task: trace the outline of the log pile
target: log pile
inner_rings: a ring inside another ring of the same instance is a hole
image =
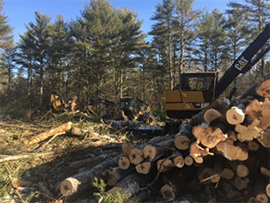
[[[252,87],[252,92],[246,91],[238,98],[228,104],[220,100],[215,100],[207,110],[201,112],[189,120],[183,121],[179,128],[179,132],[175,135],[156,137],[144,144],[136,145],[127,143],[123,144],[121,155],[105,164],[96,167],[67,179],[62,182],[60,187],[62,195],[68,197],[85,191],[91,183],[89,182],[95,176],[104,178],[109,186],[109,193],[121,192],[142,202],[147,198],[148,191],[159,192],[160,197],[167,201],[177,199],[183,199],[188,194],[199,198],[194,201],[207,202],[211,201],[236,202],[270,202],[270,167],[269,163],[270,147],[270,79]],[[102,173],[107,171],[106,176]]]

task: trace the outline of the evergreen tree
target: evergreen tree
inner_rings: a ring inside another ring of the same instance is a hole
[[[154,48],[157,48],[158,53],[160,62],[169,73],[169,86],[172,90],[175,84],[175,67],[172,67],[173,45],[173,34],[174,36],[173,24],[174,20],[173,15],[174,9],[174,5],[172,0],[163,0],[163,4],[157,4],[156,6],[156,10],[153,17],[150,19],[158,22],[154,24],[153,23],[152,29],[149,34],[154,35],[153,42]]]
[[[6,62],[10,61],[6,59],[10,58],[9,57],[9,53],[8,53],[12,48],[14,46],[12,32],[13,28],[10,27],[10,25],[8,25],[8,17],[4,15],[3,10],[3,0],[0,0],[0,74],[1,78],[0,83],[0,91],[2,91],[3,87],[2,85],[7,83],[10,84],[9,79],[11,78],[6,76],[9,75],[10,77],[10,71],[9,67],[13,66],[9,63],[7,64]]]
[[[268,0],[245,0],[245,4],[244,2],[243,4],[234,2],[234,1],[230,2],[229,6],[232,7],[232,11],[240,13],[240,14],[245,17],[249,32],[253,32],[251,36],[246,36],[245,40],[248,42],[252,42],[264,28],[266,24],[270,22],[269,18],[270,14],[270,1]],[[265,61],[264,63],[264,58],[262,58],[260,65],[259,71],[256,71],[258,75],[258,73],[263,76],[266,72],[265,73],[264,67]]]
[[[93,82],[95,78],[90,65],[91,57],[91,50],[92,48],[91,39],[88,34],[88,29],[82,17],[77,20],[70,23],[71,47],[70,49],[71,53],[69,67],[69,72],[72,72],[69,77],[70,84],[76,92],[77,96],[79,97],[82,102],[89,103],[91,95],[94,95],[95,91]]]
[[[224,63],[224,67],[227,69],[236,59],[243,49],[247,46],[248,42],[246,39],[250,38],[251,34],[251,32],[248,26],[248,16],[242,14],[244,13],[241,4],[235,2],[231,2],[228,4],[229,8],[229,9],[225,10],[228,15],[226,26],[225,25],[226,35],[228,40],[226,51],[224,51],[222,55]]]
[[[216,9],[210,13],[207,11],[199,20],[199,25],[198,23],[199,31],[198,37],[199,39],[199,44],[198,49],[196,52],[197,56],[199,56],[199,62],[200,60],[203,66],[203,69],[205,72],[210,71],[219,71],[221,67],[219,66],[221,63],[221,53],[224,51],[226,42],[225,29],[224,31],[225,23],[225,19],[222,13],[221,13]]]
[[[32,32],[32,30],[29,30],[24,33],[24,35],[20,35],[20,40],[17,47],[16,56],[14,60],[20,70],[26,70],[27,80],[27,95],[28,95],[31,102],[33,102],[33,82],[35,70],[35,63],[33,55],[35,46],[33,42],[34,42],[34,36]]]
[[[14,46],[13,41],[13,37],[11,33],[12,33],[13,28],[9,27],[11,26],[7,24],[8,20],[8,17],[4,15],[2,11],[3,9],[3,0],[0,0],[0,50],[2,53],[5,49],[9,49],[13,47]]]
[[[58,14],[56,22],[51,25],[49,31],[50,40],[48,56],[49,60],[48,66],[47,73],[49,73],[49,77],[52,84],[52,88],[57,89],[61,92],[63,87],[64,81],[68,79],[67,76],[68,69],[67,68],[69,64],[69,60],[71,44],[70,35],[68,25],[64,20],[62,16]]]
[[[90,48],[89,57],[87,68],[89,68],[89,73],[95,78],[91,82],[95,84],[94,89],[97,91],[94,93],[97,97],[101,97],[104,91],[106,91],[104,87],[104,83],[107,78],[106,71],[110,66],[110,59],[109,55],[111,46],[113,41],[111,38],[114,35],[117,28],[115,21],[117,17],[115,12],[108,0],[91,0],[89,6],[85,6],[85,8],[82,14],[82,19],[87,33],[83,32],[87,37],[87,43],[90,43],[91,47],[87,47]]]
[[[142,21],[137,20],[137,14],[126,8],[121,10],[116,10],[117,14],[117,27],[118,27],[117,31],[113,37],[114,41],[111,52],[112,60],[114,63],[113,67],[114,67],[115,96],[118,101],[121,97],[133,95],[127,90],[131,90],[132,86],[128,82],[127,78],[132,78],[133,81],[136,81],[136,78],[129,77],[129,74],[136,73],[136,67],[139,61],[139,55],[136,53],[140,50],[144,49],[146,45],[143,40],[145,37],[141,30]]]
[[[39,90],[39,104],[41,105],[43,101],[44,85],[44,78],[45,72],[44,72],[48,65],[48,58],[49,42],[50,38],[48,32],[50,21],[50,16],[40,14],[37,10],[35,13],[35,20],[36,20],[35,24],[30,21],[29,26],[26,25],[27,30],[24,35],[20,35],[21,39],[18,45],[20,49],[19,60],[18,58],[17,63],[26,65],[26,63],[30,62],[31,69],[32,70],[28,69],[30,78],[32,74],[36,74],[40,77],[37,79]]]
[[[250,28],[253,28],[254,34],[253,36],[256,37],[258,36],[258,32],[259,34],[264,28],[267,23],[270,23],[270,17],[269,19],[270,13],[270,0],[245,0],[246,4],[245,7],[248,8],[246,11],[248,14],[250,21]],[[258,71],[261,76],[262,76],[267,73],[264,69],[265,65],[265,61],[263,57]]]
[[[193,4],[195,0],[174,0],[176,9],[175,13],[175,24],[176,34],[175,38],[177,39],[178,43],[179,55],[178,59],[179,63],[179,79],[181,74],[184,69],[186,61],[186,59],[190,54],[188,53],[191,48],[191,44],[194,40],[196,36],[196,21],[199,16],[200,12],[192,9]]]

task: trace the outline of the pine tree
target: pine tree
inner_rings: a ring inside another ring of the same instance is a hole
[[[174,0],[176,9],[175,13],[175,23],[176,34],[175,38],[176,38],[178,42],[179,56],[178,58],[179,62],[179,79],[181,75],[181,74],[184,69],[186,63],[186,59],[190,54],[188,53],[191,48],[191,44],[194,40],[196,36],[196,21],[199,16],[200,12],[192,9],[193,4],[195,0]]]
[[[252,35],[248,36],[245,38],[247,42],[252,42],[264,28],[266,24],[270,22],[269,18],[270,14],[270,1],[268,0],[245,0],[245,3],[240,4],[242,3],[233,2],[235,1],[230,2],[229,6],[232,7],[232,11],[240,13],[240,14],[245,17],[246,21],[249,31],[251,31]],[[265,60],[262,58],[260,65],[259,71],[256,71],[258,75],[258,73],[262,76],[266,73],[264,69]]]
[[[136,82],[136,78],[129,77],[128,75],[132,74],[136,69],[137,63],[139,59],[138,51],[144,49],[146,45],[143,40],[145,36],[142,32],[141,28],[142,22],[137,19],[137,14],[126,8],[121,10],[116,10],[118,19],[116,24],[118,28],[115,36],[113,41],[114,41],[111,52],[112,60],[114,63],[113,68],[114,66],[114,72],[115,96],[117,100],[125,96],[129,96],[131,95],[130,91],[134,85],[130,85],[126,79],[127,77]]]
[[[256,37],[264,28],[267,23],[270,23],[269,17],[270,15],[270,0],[245,0],[246,3],[245,7],[248,8],[246,11],[249,15],[250,23],[251,24],[250,29],[252,26],[254,33],[254,35],[252,36]],[[262,77],[266,73],[264,69],[265,65],[265,58],[262,58],[261,61],[258,72]]]
[[[65,80],[68,80],[67,74],[68,70],[67,68],[69,64],[69,58],[70,54],[71,42],[69,30],[67,22],[64,21],[63,16],[59,15],[57,17],[56,23],[55,21],[49,28],[49,31],[50,41],[48,54],[49,60],[47,71],[47,75],[48,74],[52,84],[52,88],[57,89],[61,92],[62,92],[63,85],[64,83],[64,78],[66,78]]]
[[[161,4],[156,5],[156,10],[153,17],[150,19],[158,22],[154,24],[153,23],[152,29],[149,34],[154,35],[153,40],[154,49],[155,48],[157,48],[160,61],[166,70],[170,73],[169,78],[169,86],[172,90],[175,84],[175,67],[172,67],[173,45],[173,34],[174,36],[173,24],[174,20],[173,15],[174,9],[174,5],[172,0],[163,0],[163,3]]]
[[[94,89],[96,90],[94,94],[98,97],[101,97],[103,92],[105,91],[104,87],[104,83],[107,78],[106,71],[110,66],[110,59],[109,54],[111,45],[113,41],[110,37],[115,33],[116,25],[115,27],[116,14],[109,1],[105,0],[91,0],[89,6],[86,6],[82,14],[82,18],[85,28],[84,32],[83,34],[87,36],[87,43],[91,44],[89,55],[90,60],[89,60],[87,65],[89,69],[90,73],[95,78],[91,82],[95,84]]]
[[[6,62],[9,62],[9,57],[10,59],[9,53],[11,53],[14,45],[12,33],[13,28],[10,27],[10,25],[8,25],[8,17],[4,15],[3,11],[2,13],[3,7],[3,0],[0,0],[0,74],[1,78],[0,83],[0,91],[4,90],[3,89],[3,85],[1,84],[6,84],[6,81],[9,85],[10,83],[10,70],[9,68],[13,65],[10,63],[7,64]],[[9,77],[6,76],[9,75]]]
[[[13,47],[14,46],[13,41],[13,37],[11,33],[12,33],[13,28],[9,27],[11,26],[7,24],[9,18],[2,13],[3,7],[3,0],[0,0],[0,50],[2,53],[5,49],[9,49]]]
[[[40,78],[36,78],[38,82],[39,92],[39,105],[41,105],[43,101],[44,85],[44,80],[45,70],[48,64],[48,58],[49,42],[50,38],[48,32],[50,21],[50,16],[40,14],[37,10],[35,13],[35,17],[36,23],[30,22],[28,27],[26,24],[27,31],[24,35],[20,35],[21,39],[18,45],[19,49],[20,49],[19,58],[17,61],[17,63],[26,65],[28,63],[30,64],[25,67],[28,68],[28,77],[32,77],[32,74],[37,74]]]
[[[224,17],[222,13],[221,13],[216,9],[209,13],[208,11],[200,18],[198,26],[199,27],[198,36],[199,42],[198,49],[196,53],[199,58],[198,62],[199,61],[201,61],[203,66],[203,69],[205,72],[210,71],[219,71],[221,67],[218,65],[221,64],[221,55],[225,48],[226,41],[225,30],[224,32],[225,22],[226,22]]]

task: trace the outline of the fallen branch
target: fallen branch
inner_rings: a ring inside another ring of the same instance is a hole
[[[24,200],[23,200],[21,195],[19,191],[17,186],[15,185],[13,181],[9,170],[7,166],[5,166],[6,169],[8,173],[9,179],[14,190],[16,194],[19,198],[22,203],[24,203]]]
[[[60,151],[52,152],[48,152],[36,154],[35,153],[31,154],[19,155],[8,156],[1,159],[0,158],[0,163],[8,162],[12,161],[16,161],[22,159],[30,158],[31,157],[35,158],[42,157],[49,157],[60,156],[64,154],[64,151],[62,150],[58,150]]]
[[[39,134],[33,137],[28,140],[25,140],[24,143],[26,145],[34,144],[40,142],[49,138],[50,137],[52,137],[57,134],[57,135],[64,134],[71,129],[72,123],[73,122],[68,122],[66,123],[61,125],[55,128],[51,129],[50,130]]]

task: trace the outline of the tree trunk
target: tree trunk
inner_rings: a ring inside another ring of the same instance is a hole
[[[180,130],[175,137],[174,143],[176,148],[180,150],[185,150],[189,148],[192,137],[193,137],[192,132],[192,127],[190,123],[185,121],[183,122],[182,122],[180,126]]]
[[[81,194],[82,194],[91,188],[93,182],[95,177],[99,179],[104,179],[103,172],[104,174],[105,170],[111,167],[117,167],[117,165],[119,157],[115,157],[115,158],[105,161],[95,166],[88,170],[86,170],[82,172],[68,178],[61,182],[60,187],[60,191],[62,195],[71,199]]]
[[[113,186],[117,184],[117,182],[125,177],[133,171],[134,171],[134,167],[131,167],[127,170],[123,170],[119,167],[111,167],[113,168],[109,168],[108,173],[108,179],[107,183],[109,186]]]
[[[144,158],[149,158],[150,160],[151,161],[155,159],[158,156],[171,150],[171,151],[174,150],[174,141],[175,140],[171,139],[170,140],[163,142],[158,143],[154,145],[146,145],[143,149]]]
[[[71,129],[72,123],[73,122],[68,122],[66,123],[61,125],[55,128],[49,130],[49,131],[41,133],[33,137],[28,140],[25,140],[24,143],[26,145],[34,144],[45,140],[49,138],[50,137],[57,135],[64,134]]]

